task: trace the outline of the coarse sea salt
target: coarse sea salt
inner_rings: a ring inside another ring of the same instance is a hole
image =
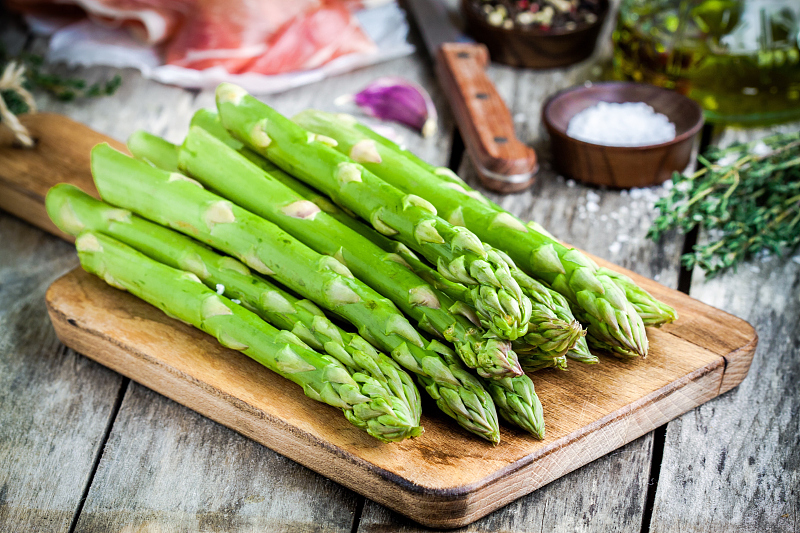
[[[674,139],[676,135],[675,125],[669,121],[668,117],[655,111],[652,107],[643,102],[634,102],[618,103],[600,102],[574,115],[568,124],[567,135],[580,141],[609,146],[643,146],[663,143]]]

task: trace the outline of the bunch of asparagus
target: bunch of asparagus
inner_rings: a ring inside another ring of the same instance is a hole
[[[655,300],[626,277],[599,267],[578,251],[564,247],[535,224],[526,225],[469,188],[449,171],[432,167],[348,117],[309,110],[290,120],[235,86],[223,83],[217,90],[217,112],[199,110],[181,147],[144,132],[136,132],[127,143],[134,159],[101,144],[92,151],[92,171],[102,202],[69,185],[56,186],[47,196],[48,214],[61,229],[76,236],[81,265],[88,271],[216,337],[222,345],[239,350],[302,387],[309,397],[341,409],[350,422],[382,441],[398,441],[422,433],[420,397],[411,374],[441,410],[468,431],[497,444],[500,439],[497,416],[541,439],[545,434],[542,407],[528,373],[545,368],[566,368],[567,357],[586,364],[599,362],[588,346],[623,356],[647,356],[645,327],[675,320],[674,310]],[[357,333],[331,323],[331,313],[354,328]]]

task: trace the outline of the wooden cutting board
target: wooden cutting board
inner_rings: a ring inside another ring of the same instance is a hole
[[[740,384],[748,371],[757,341],[754,329],[744,321],[595,257],[597,263],[623,271],[655,296],[678,309],[679,321],[659,329],[649,328],[650,357],[626,363],[606,356],[598,366],[571,364],[569,372],[545,371],[532,376],[543,404],[548,437],[540,442],[519,431],[503,427],[501,444],[494,446],[469,434],[427,404],[422,422],[425,432],[421,437],[395,444],[382,444],[349,424],[338,410],[306,398],[298,387],[237,352],[223,348],[212,337],[167,317],[155,308],[77,269],[54,282],[46,293],[48,309],[57,334],[66,345],[152,389],[344,485],[423,524],[436,527],[458,527],[468,523],[649,432],[681,414]],[[26,120],[41,143],[32,151],[10,147],[9,138],[0,138],[0,207],[63,237],[47,220],[42,202],[48,187],[64,180],[94,192],[89,175],[89,149],[94,143],[111,140],[64,117],[39,114]]]

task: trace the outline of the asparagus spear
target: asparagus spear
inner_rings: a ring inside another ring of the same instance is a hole
[[[128,138],[127,147],[133,156],[138,159],[145,161],[158,168],[169,171],[178,171],[178,147],[175,145],[157,136],[141,130],[137,130]]]
[[[539,439],[543,439],[545,435],[545,427],[542,406],[536,393],[532,380],[526,375],[494,379],[482,379],[483,383],[489,391],[502,418],[511,424],[527,431]],[[456,358],[454,352],[448,347],[437,341],[433,341],[430,346],[447,361],[452,361]]]
[[[418,322],[421,329],[454,343],[459,356],[468,367],[476,369],[482,377],[501,377],[522,374],[515,354],[507,341],[483,337],[483,331],[450,312],[453,302],[448,299],[444,301],[434,293],[431,287],[417,276],[397,263],[386,260],[386,253],[377,246],[324,212],[311,202],[306,200],[203,129],[193,125],[180,150],[179,166],[189,175],[228,199],[275,224],[317,252],[337,258],[353,272],[357,278],[391,300],[404,312]]]
[[[193,125],[181,149],[180,164],[203,183],[227,195],[230,200],[246,202],[245,207],[249,207],[276,223],[319,252],[339,257],[363,280],[374,283],[373,287],[386,295],[393,294],[397,297],[396,303],[422,324],[426,324],[448,340],[458,339],[465,335],[480,348],[482,332],[461,315],[452,313],[450,309],[459,310],[463,305],[432,288],[372,242],[322,212],[299,218],[285,215],[285,206],[309,200],[284,186],[270,175],[261,171],[203,130]],[[502,417],[542,438],[544,428],[540,403],[533,390],[533,384],[527,376],[498,376],[496,372],[484,373],[484,385],[489,390]],[[509,351],[508,343],[499,342],[495,339],[485,339],[481,342],[503,352]],[[409,294],[416,295],[421,293],[428,295],[421,304],[410,305]],[[425,300],[440,302],[436,307],[425,306]],[[292,180],[279,170],[275,172],[283,174],[283,183]],[[298,189],[309,193],[308,188],[298,184]],[[343,248],[339,243],[349,243]],[[460,354],[466,361],[467,354]],[[239,191],[248,191],[245,196]]]
[[[110,203],[130,210],[157,223],[176,229],[237,258],[261,274],[272,276],[290,289],[344,318],[357,327],[360,334],[372,344],[388,353],[402,366],[415,374],[439,407],[466,429],[493,442],[499,441],[496,411],[492,399],[477,379],[467,374],[455,376],[453,365],[446,364],[439,355],[425,348],[425,340],[390,302],[353,277],[349,270],[333,258],[319,255],[274,225],[218,196],[207,191],[196,181],[180,174],[160,170],[115,151],[106,144],[100,144],[92,150],[92,169],[96,185],[103,199]]]
[[[436,216],[436,210],[425,200],[414,194],[406,194],[378,178],[358,163],[373,157],[368,153],[352,153],[356,161],[330,147],[336,143],[328,137],[313,135],[234,85],[223,83],[217,89],[217,104],[222,123],[234,136],[290,174],[318,189],[372,224],[379,231],[400,240],[426,257],[448,278],[469,285],[482,323],[502,338],[513,340],[526,332],[531,304],[510,274],[510,265],[495,255],[486,252],[480,240],[466,228],[456,227]]]
[[[85,270],[102,278],[115,287],[128,291],[172,316],[184,321],[216,337],[223,346],[242,352],[273,371],[301,386],[307,396],[343,410],[348,421],[383,441],[400,441],[406,436],[408,420],[399,419],[385,395],[386,390],[377,380],[359,372],[351,373],[337,359],[316,353],[292,333],[275,329],[251,312],[209,289],[193,274],[166,266],[103,234],[88,231],[80,234],[75,241],[81,263]]]
[[[525,225],[516,217],[494,205],[477,192],[468,188],[449,171],[437,170],[405,152],[401,152],[387,140],[376,140],[377,134],[370,134],[341,116],[314,111],[307,111],[294,118],[304,127],[335,139],[338,150],[374,153],[370,159],[363,162],[364,166],[388,182],[405,191],[413,190],[427,199],[452,223],[468,227],[486,242],[506,251],[519,266],[533,276],[544,281],[569,300],[581,321],[589,324],[590,335],[604,343],[638,355],[646,356],[648,343],[642,320],[628,301],[624,291],[592,261],[575,249],[568,249],[551,237]]]
[[[566,357],[587,364],[595,364],[599,362],[598,357],[590,352],[589,349],[586,336],[579,338],[575,345],[567,352]]]
[[[567,370],[567,363],[566,356],[562,356],[554,358],[542,358],[532,355],[522,354],[520,357],[520,362],[523,368],[526,373],[531,373],[550,368],[555,368],[561,370]]]
[[[657,300],[646,291],[637,285],[631,278],[613,270],[605,268],[600,268],[599,271],[614,280],[625,292],[626,296],[642,319],[645,326],[658,326],[675,321],[677,318],[677,313],[673,308]]]
[[[75,235],[83,231],[101,232],[170,267],[193,273],[205,284],[246,307],[277,328],[290,331],[314,349],[336,358],[353,373],[360,372],[376,380],[384,390],[383,394],[399,421],[394,426],[393,436],[416,436],[421,434],[419,393],[410,377],[396,362],[374,348],[361,338],[333,325],[313,303],[307,300],[300,300],[263,279],[252,275],[247,267],[233,258],[216,253],[193,239],[95,199],[74,186],[59,183],[47,193],[46,204],[49,216],[63,230]]]
[[[530,297],[532,304],[532,311],[527,334],[512,342],[515,351],[528,354],[528,361],[533,357],[546,358],[554,358],[562,356],[582,338],[584,333],[578,322],[574,319],[567,303],[561,296],[518,270],[513,273],[524,292]],[[462,284],[448,280],[437,271],[428,265],[403,244],[389,239],[361,223],[357,231],[387,252],[394,254],[396,260],[430,284],[434,288],[455,299],[462,301],[469,301],[468,290]],[[472,317],[468,309],[462,307],[459,312],[467,317]],[[345,213],[336,217],[347,217]]]

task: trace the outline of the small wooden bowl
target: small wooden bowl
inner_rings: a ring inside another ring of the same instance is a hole
[[[627,188],[657,185],[669,179],[674,171],[683,171],[690,161],[694,138],[703,126],[703,115],[701,107],[691,99],[675,92],[655,86],[628,82],[609,82],[571,88],[556,94],[547,101],[542,110],[542,120],[550,136],[554,167],[563,175],[583,182],[617,188]],[[672,140],[661,144],[632,147],[605,146],[581,141],[568,136],[566,132],[570,119],[579,112],[599,102],[645,102],[657,112],[666,115],[676,128],[676,137]]]
[[[466,24],[467,33],[487,46],[492,60],[501,63],[516,67],[545,69],[567,66],[581,61],[591,56],[595,48],[598,36],[609,9],[609,0],[600,0],[600,11],[595,22],[580,24],[573,30],[555,29],[544,31],[534,28],[516,27],[509,29],[490,25],[485,19],[483,13],[479,12],[470,0],[461,0],[461,8]]]

